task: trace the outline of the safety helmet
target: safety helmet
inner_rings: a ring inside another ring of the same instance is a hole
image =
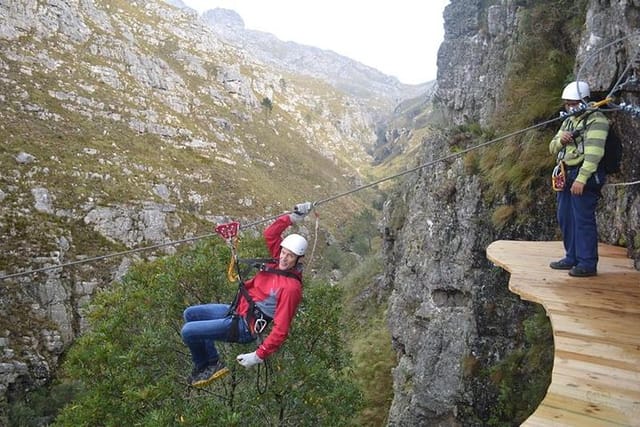
[[[282,242],[280,247],[287,249],[295,254],[299,256],[303,256],[307,248],[307,240],[302,236],[298,234],[291,234],[286,236]]]
[[[590,97],[590,90],[589,86],[586,82],[582,81],[574,81],[565,86],[561,98],[564,100],[580,101],[586,98]]]

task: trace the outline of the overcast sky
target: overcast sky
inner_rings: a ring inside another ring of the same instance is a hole
[[[182,0],[190,7],[201,12],[218,7],[235,10],[244,20],[246,28],[271,33],[280,39],[331,50],[398,78],[402,83],[413,84],[421,83],[436,79],[437,50],[443,39],[443,10],[450,0],[371,0],[367,1],[343,0],[306,1],[300,0]]]

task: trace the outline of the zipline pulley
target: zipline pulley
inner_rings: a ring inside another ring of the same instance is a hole
[[[214,231],[226,240],[228,240],[236,237],[240,228],[240,223],[236,221],[231,222],[217,225]]]
[[[240,223],[236,221],[217,225],[214,230],[219,235],[225,240],[231,251],[230,262],[227,271],[227,277],[230,282],[235,282],[240,280],[239,272],[237,268],[237,258],[238,232],[240,228]]]

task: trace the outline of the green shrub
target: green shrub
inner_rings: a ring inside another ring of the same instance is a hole
[[[498,389],[498,399],[489,420],[486,425],[493,426],[503,426],[506,420],[512,420],[518,425],[532,414],[544,397],[551,380],[551,368],[553,364],[554,347],[551,326],[544,310],[541,306],[537,306],[537,310],[535,314],[524,322],[524,335],[525,345],[523,349],[514,352],[507,358],[491,368],[488,374]],[[522,383],[521,378],[528,378],[530,380]]]
[[[92,328],[73,345],[64,364],[65,381],[82,383],[83,391],[56,417],[55,426],[106,426],[139,425],[152,426],[195,425],[346,425],[357,411],[361,398],[350,373],[350,355],[344,350],[339,319],[341,309],[339,288],[305,280],[304,300],[294,321],[289,339],[268,364],[272,369],[265,393],[259,394],[255,381],[264,380],[264,369],[245,369],[229,361],[232,375],[200,391],[189,386],[186,378],[191,369],[190,353],[179,337],[183,310],[186,306],[211,301],[231,302],[237,287],[225,279],[229,252],[228,247],[214,241],[200,244],[192,250],[148,264],[137,265],[119,284],[95,297],[88,317]],[[220,344],[220,350],[226,360],[233,361],[238,353],[252,351],[254,345]],[[241,257],[264,256],[260,240],[242,240]]]
[[[382,272],[382,264],[379,253],[368,257],[350,272],[340,284],[344,291],[344,304],[345,310],[342,321],[347,339],[350,344],[355,364],[354,377],[363,392],[363,407],[358,416],[357,426],[376,426],[385,425],[393,396],[393,378],[391,372],[396,363],[396,357],[391,345],[391,336],[387,323],[386,311],[388,294],[385,290],[377,287],[378,277]]]

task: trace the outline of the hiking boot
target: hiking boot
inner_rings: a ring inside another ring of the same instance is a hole
[[[560,259],[562,260],[551,262],[550,264],[550,268],[557,270],[571,270],[574,266],[575,265],[570,263],[565,259]]]
[[[195,387],[204,387],[212,382],[225,376],[230,372],[229,370],[221,360],[215,363],[208,365],[203,369],[199,371],[192,375],[191,381],[191,385]]]
[[[573,277],[587,277],[596,276],[597,274],[597,270],[588,270],[582,267],[577,266],[573,266],[570,270],[568,274]]]

